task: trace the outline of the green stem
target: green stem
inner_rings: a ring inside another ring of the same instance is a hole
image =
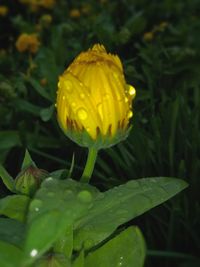
[[[82,182],[89,183],[94,167],[96,161],[98,150],[94,148],[89,148],[89,150],[87,160],[84,171],[83,172],[82,176],[80,180]]]

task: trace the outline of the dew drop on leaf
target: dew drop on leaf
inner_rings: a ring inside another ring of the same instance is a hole
[[[34,249],[30,252],[30,256],[33,257],[37,256],[38,252],[36,249]]]
[[[85,190],[81,191],[80,191],[77,196],[80,201],[86,203],[93,201],[92,200],[92,195],[89,191]]]
[[[41,200],[35,199],[31,202],[30,207],[30,211],[34,211],[38,212],[40,209],[42,205],[43,204]]]

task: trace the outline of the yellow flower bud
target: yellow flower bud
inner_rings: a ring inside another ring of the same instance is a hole
[[[57,111],[58,121],[65,134],[82,146],[91,147],[93,146],[99,148],[110,146],[127,137],[129,121],[132,116],[132,101],[135,96],[136,92],[134,87],[126,83],[124,76],[122,64],[118,56],[107,53],[103,45],[95,44],[91,49],[78,55],[71,64],[59,78],[57,97]]]

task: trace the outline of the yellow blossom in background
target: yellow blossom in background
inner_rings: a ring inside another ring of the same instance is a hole
[[[23,4],[25,4],[29,6],[31,10],[31,11],[36,12],[39,8],[43,7],[41,8],[52,9],[55,5],[56,1],[54,0],[18,0]]]
[[[8,7],[6,6],[2,6],[4,5],[0,6],[0,16],[2,16],[2,17],[7,15],[9,10],[8,11]]]
[[[40,81],[40,83],[42,86],[46,86],[47,84],[47,79],[46,78],[42,78]]]
[[[85,14],[83,15],[88,15],[91,11],[91,5],[87,4],[84,4],[81,9],[81,13]]]
[[[118,56],[107,53],[103,45],[95,44],[91,49],[78,55],[68,68],[59,78],[57,97],[57,114],[59,123],[64,132],[73,140],[84,146],[98,146],[98,138],[102,140],[100,146],[105,147],[124,139],[128,129],[129,121],[132,116],[132,101],[135,96],[136,92],[134,87],[126,83],[123,71],[122,63]],[[85,140],[83,132],[89,136],[90,141]]]
[[[81,15],[81,13],[79,9],[75,8],[73,9],[71,9],[69,13],[69,16],[72,18],[79,18]]]
[[[53,8],[55,4],[56,1],[54,0],[43,0],[41,5],[46,8]]]
[[[145,34],[144,32],[143,39],[146,41],[152,41],[154,37],[154,32],[146,32]]]
[[[43,15],[42,15],[39,21],[39,25],[44,27],[48,27],[52,22],[52,16],[49,14],[45,14]]]
[[[38,41],[38,36],[36,34],[32,34],[22,33],[18,38],[16,42],[16,47],[19,52],[24,52],[28,51],[32,53],[36,53],[38,51],[40,44],[39,39]]]

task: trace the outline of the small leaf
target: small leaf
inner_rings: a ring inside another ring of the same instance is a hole
[[[14,245],[20,248],[22,247],[22,243],[24,236],[25,231],[25,227],[24,224],[12,219],[4,218],[0,218],[0,240]]]
[[[5,185],[11,192],[15,192],[15,189],[14,180],[8,173],[4,167],[0,164],[0,176],[2,180]]]
[[[31,165],[36,167],[36,165],[34,161],[32,159],[30,155],[28,150],[26,148],[26,150],[23,162],[21,168],[21,170],[23,170],[27,168]]]
[[[20,140],[19,133],[16,131],[1,131],[0,134],[0,148],[1,150],[5,149],[9,149],[16,146],[21,146],[21,142]]]
[[[143,236],[138,227],[132,226],[125,230],[115,237],[93,252],[89,253],[85,260],[85,266],[90,267],[115,267],[119,266],[123,267],[143,267],[145,256],[145,244]]]
[[[34,79],[30,77],[29,76],[28,80],[37,93],[46,99],[52,102],[52,98],[51,97],[41,85]]]
[[[40,116],[43,121],[46,122],[50,120],[53,114],[54,110],[55,109],[54,104],[46,108],[43,108],[40,112]]]
[[[13,195],[0,199],[0,215],[3,215],[13,219],[15,219],[22,222],[25,220],[26,215],[30,199],[30,198],[24,195]]]
[[[21,266],[20,263],[22,257],[22,253],[20,249],[11,244],[7,243],[3,241],[0,241],[0,266],[3,267],[19,267]]]
[[[94,202],[93,206],[88,211],[87,215],[83,218],[75,225],[74,240],[74,250],[80,250],[83,246],[88,249],[96,245],[107,237],[116,230],[117,227],[126,222],[142,214],[148,210],[164,202],[182,190],[187,187],[187,183],[180,179],[160,177],[158,178],[146,178],[130,181],[123,185],[116,187],[98,195]]]

